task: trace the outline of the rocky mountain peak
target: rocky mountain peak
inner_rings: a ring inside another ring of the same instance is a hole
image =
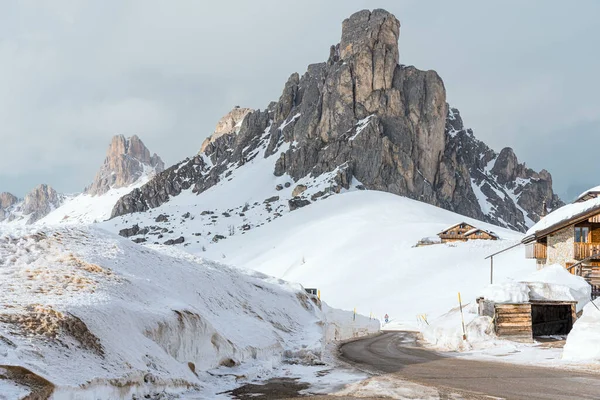
[[[206,149],[208,145],[224,135],[235,133],[240,128],[245,116],[254,110],[247,108],[242,108],[237,106],[220,119],[217,124],[215,130],[202,144],[200,152],[203,153]]]
[[[8,217],[10,209],[19,202],[18,198],[10,193],[6,192],[2,192],[0,195],[0,222],[4,221]]]
[[[28,216],[28,223],[33,223],[42,218],[52,211],[53,209],[57,208],[62,204],[64,197],[47,184],[40,184],[25,196],[23,203],[22,210],[23,214]]]
[[[148,149],[137,135],[127,138],[122,135],[116,135],[112,139],[108,149],[106,158],[92,185],[84,190],[85,193],[93,195],[100,195],[106,192],[112,188],[118,188],[128,186],[134,183],[145,173],[157,173],[164,170],[164,164],[160,157],[155,154],[151,155]]]
[[[18,198],[10,193],[6,192],[2,192],[1,194],[0,192],[0,209],[5,210],[16,204],[19,200]]]
[[[501,150],[491,171],[492,173],[496,175],[498,182],[502,184],[506,184],[507,182],[514,181],[519,174],[520,165],[516,156],[512,148],[506,147]]]
[[[223,180],[235,180],[235,170],[258,159],[269,159],[273,166],[273,175],[297,182],[319,182],[319,187],[308,188],[306,192],[290,192],[289,204],[278,206],[292,210],[344,190],[356,188],[384,191],[418,200],[475,218],[522,231],[538,219],[544,200],[551,209],[561,202],[552,190],[550,174],[538,173],[519,163],[512,149],[506,148],[499,155],[476,138],[472,130],[464,128],[459,111],[446,103],[446,91],[443,81],[435,71],[423,71],[411,66],[399,65],[398,44],[400,22],[385,10],[364,10],[354,14],[343,22],[340,43],[330,47],[329,60],[308,66],[304,74],[292,73],[285,84],[278,101],[270,103],[265,110],[249,111],[242,109],[220,121],[215,132],[202,146],[202,154],[176,164],[143,186],[120,199],[113,210],[112,217],[159,207],[184,191],[200,194]]]
[[[399,55],[398,44],[400,23],[395,16],[382,9],[377,9],[373,11],[365,10],[355,13],[342,23],[342,34],[339,46],[339,54],[341,59],[350,63],[357,73],[356,88],[356,94],[358,102],[364,102],[372,91],[391,88],[395,69],[399,61]]]

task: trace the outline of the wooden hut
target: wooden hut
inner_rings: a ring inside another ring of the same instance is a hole
[[[463,241],[469,240],[464,236],[465,233],[477,228],[469,224],[464,222],[460,222],[447,228],[438,234],[438,237],[441,239],[442,243],[450,242]]]
[[[531,342],[536,336],[567,335],[571,330],[577,318],[576,309],[577,301],[531,300],[521,303],[495,303],[481,298],[477,300],[479,305],[479,314],[489,316],[493,319],[496,333],[498,337],[504,337],[511,340],[518,341]]]

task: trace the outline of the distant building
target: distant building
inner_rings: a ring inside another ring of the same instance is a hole
[[[438,234],[438,236],[441,240],[442,243],[450,242],[474,240],[482,239],[485,240],[496,240],[500,238],[493,232],[481,229],[465,222],[461,222],[447,228]]]

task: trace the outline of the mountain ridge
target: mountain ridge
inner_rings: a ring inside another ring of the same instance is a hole
[[[476,139],[471,130],[465,129],[458,111],[447,104],[444,84],[437,73],[399,64],[398,45],[400,23],[391,13],[381,9],[357,12],[343,22],[340,43],[331,47],[327,62],[309,65],[304,75],[293,73],[288,80],[278,101],[270,104],[267,109],[247,112],[236,130],[209,137],[204,143],[200,153],[167,169],[145,185],[120,199],[113,210],[111,218],[158,207],[187,189],[199,194],[228,178],[234,168],[240,168],[259,155],[261,146],[266,145],[263,157],[278,156],[272,173],[276,176],[289,176],[295,183],[308,176],[315,177],[335,172],[328,183],[332,193],[348,190],[354,178],[366,189],[381,190],[419,200],[468,216],[521,231],[545,213],[542,204],[552,207],[563,204],[552,191],[550,174],[545,171],[538,173],[517,162],[513,152],[505,149],[498,154]],[[467,147],[479,153],[480,160],[495,161],[491,169],[462,150]],[[300,196],[294,203],[310,203],[311,199]]]
[[[50,219],[54,222],[67,222],[70,216],[66,213],[61,213],[67,204],[73,206],[73,202],[82,199],[82,195],[97,197],[96,201],[90,201],[86,197],[87,212],[94,215],[94,218],[85,218],[85,215],[78,215],[78,222],[90,223],[96,220],[107,218],[110,214],[110,210],[102,214],[101,209],[106,207],[106,202],[112,202],[107,205],[111,208],[121,195],[127,194],[127,187],[134,187],[146,181],[149,176],[164,169],[164,164],[157,154],[151,156],[148,149],[137,135],[127,138],[122,135],[115,135],[112,139],[107,151],[106,159],[96,175],[92,184],[85,189],[81,195],[66,195],[59,193],[49,185],[45,184],[38,185],[21,199],[9,193],[0,193],[0,223],[14,223],[31,224],[41,222],[48,222],[47,217],[51,214],[62,214]],[[76,211],[77,207],[70,207],[69,211]],[[99,198],[103,195],[107,195],[105,201]],[[86,214],[85,209],[79,214]],[[119,196],[114,198],[115,192]]]

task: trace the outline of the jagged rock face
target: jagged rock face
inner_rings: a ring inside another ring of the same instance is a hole
[[[118,135],[113,137],[107,153],[104,163],[91,186],[85,189],[85,193],[93,195],[100,195],[105,193],[112,188],[117,188],[129,186],[135,182],[146,172],[158,173],[164,170],[164,163],[157,154],[151,155],[149,151],[136,134],[130,138],[126,138],[122,135]]]
[[[4,221],[8,217],[10,209],[19,202],[18,198],[10,193],[6,192],[2,192],[4,193],[0,193],[0,222]]]
[[[248,108],[244,108],[236,107],[224,116],[217,124],[215,130],[212,135],[207,138],[203,143],[201,147],[200,153],[204,152],[209,144],[224,135],[235,133],[238,131],[245,116],[254,110]]]
[[[400,24],[394,16],[383,10],[364,11],[355,14],[343,22],[341,42],[331,47],[328,62],[310,65],[304,75],[292,74],[285,85],[281,97],[264,111],[233,112],[244,114],[238,129],[230,129],[238,124],[233,116],[226,116],[223,129],[204,142],[201,154],[171,167],[144,186],[121,199],[113,210],[112,217],[156,207],[187,188],[200,193],[228,176],[233,168],[239,168],[259,154],[259,149],[266,145],[263,157],[277,157],[273,173],[278,176],[286,174],[296,181],[304,177],[333,173],[332,192],[338,192],[356,180],[368,189],[385,191],[419,200],[469,216],[521,230],[525,230],[527,214],[534,222],[538,218],[543,200],[551,207],[560,202],[551,190],[551,179],[546,172],[538,174],[519,164],[511,151],[503,151],[500,156],[474,138],[470,130],[465,130],[458,111],[449,109],[443,82],[435,71],[424,71],[398,64],[398,41]],[[480,192],[488,193],[496,208],[491,213]],[[525,176],[530,180],[524,185],[518,184],[515,180]],[[498,187],[510,187],[511,193],[497,194],[503,192]],[[496,159],[493,172],[487,165]],[[490,186],[476,186],[483,182]]]
[[[10,193],[6,192],[2,192],[4,193],[0,193],[0,209],[5,210],[6,210],[16,204],[19,200],[18,198]]]
[[[35,188],[25,196],[22,207],[22,213],[28,216],[27,224],[31,224],[37,221],[47,215],[53,210],[61,205],[64,199],[64,197],[51,187],[45,184],[41,184]]]
[[[545,169],[538,173],[520,163],[511,148],[505,148],[498,154],[482,142],[476,139],[470,129],[465,129],[458,110],[452,108],[449,112],[447,128],[448,149],[447,153],[454,153],[454,157],[467,168],[473,190],[477,192],[483,214],[483,219],[489,222],[523,231],[533,222],[537,221],[550,210],[556,209],[564,204],[552,189],[552,177]],[[547,210],[542,209],[545,202]]]

